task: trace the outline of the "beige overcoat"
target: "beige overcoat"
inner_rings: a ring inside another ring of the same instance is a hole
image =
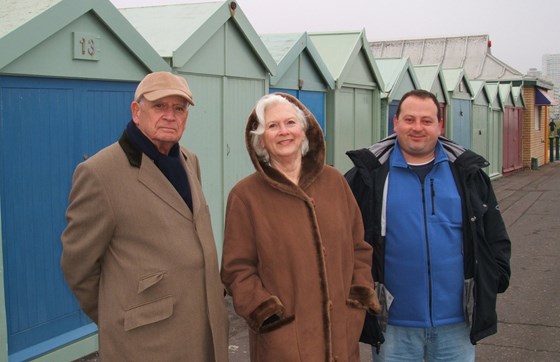
[[[344,177],[334,168],[325,164],[325,147],[321,129],[312,114],[295,98],[282,94],[306,113],[309,124],[306,134],[311,148],[304,158],[299,185],[295,185],[280,173],[258,159],[251,145],[249,131],[256,128],[255,111],[250,115],[246,130],[246,143],[256,172],[236,184],[228,196],[221,278],[232,296],[236,312],[246,320],[249,327],[251,357],[252,361],[306,361],[359,361],[359,341],[366,310],[378,312],[379,306],[371,275],[372,249],[364,240],[364,231],[359,209]],[[262,325],[272,315],[277,315],[278,320]]]
[[[228,361],[228,317],[224,302],[224,290],[220,280],[216,248],[211,227],[209,209],[201,188],[199,166],[196,156],[184,148],[181,150],[183,163],[188,175],[193,203],[193,213],[172,185],[157,167],[152,160],[132,146],[125,132],[120,140],[79,165],[74,174],[67,215],[68,224],[62,236],[63,251],[61,265],[66,279],[84,311],[98,325],[100,361]]]

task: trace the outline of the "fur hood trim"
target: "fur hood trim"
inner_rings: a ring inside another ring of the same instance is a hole
[[[254,107],[249,117],[245,132],[246,146],[253,164],[257,172],[272,186],[283,191],[301,197],[305,197],[300,191],[305,189],[314,182],[323,169],[325,162],[326,149],[322,130],[313,114],[296,98],[291,95],[283,93],[274,93],[285,98],[302,110],[304,113],[308,123],[308,128],[306,131],[306,136],[309,142],[309,152],[302,158],[302,166],[299,187],[294,187],[293,183],[286,178],[283,174],[265,163],[259,160],[251,144],[251,136],[250,131],[256,128],[258,124],[256,113]]]

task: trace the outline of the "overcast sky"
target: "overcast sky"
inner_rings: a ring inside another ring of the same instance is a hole
[[[284,0],[280,1],[258,0],[237,0],[238,4],[258,34],[277,33],[353,30],[365,29],[369,41],[488,34],[492,43],[492,54],[502,61],[523,73],[527,72],[529,68],[542,69],[542,54],[560,54],[560,0],[554,0],[402,0],[398,1],[378,0]],[[111,0],[116,7],[124,7],[179,3],[194,3],[207,2],[216,0]]]

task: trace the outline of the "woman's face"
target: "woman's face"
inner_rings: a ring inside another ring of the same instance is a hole
[[[269,106],[264,113],[265,123],[265,130],[261,140],[263,146],[269,153],[271,162],[278,162],[285,163],[293,162],[302,157],[301,152],[301,147],[305,137],[305,133],[299,120],[297,119],[295,111],[291,105],[279,103]]]

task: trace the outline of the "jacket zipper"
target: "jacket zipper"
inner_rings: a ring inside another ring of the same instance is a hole
[[[430,180],[431,193],[432,209],[432,215],[435,215],[435,195],[434,180],[432,177]]]
[[[432,312],[433,314],[432,301],[432,294],[431,271],[431,259],[429,245],[428,231],[427,212],[426,208],[425,185],[426,184],[422,183],[421,192],[422,190],[422,199],[424,218],[424,225],[426,245],[427,259],[428,286],[429,288],[429,300],[430,318],[430,322],[433,327],[433,317]],[[433,186],[433,178],[432,181],[432,188]]]

